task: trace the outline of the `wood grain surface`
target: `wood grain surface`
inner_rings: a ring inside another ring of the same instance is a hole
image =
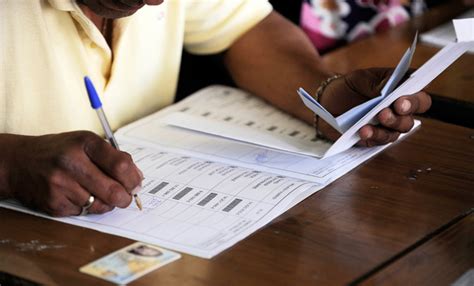
[[[441,24],[448,22],[453,18],[467,10],[467,7],[463,6],[460,1],[445,1],[447,3],[434,8],[418,18],[394,28],[338,49],[323,56],[323,61],[336,72],[343,73],[362,68],[379,67],[395,67],[402,56],[413,40],[416,31],[423,32],[431,29]],[[430,93],[458,101],[474,104],[474,54],[466,53],[430,84],[426,90]],[[422,65],[441,49],[431,46],[419,41],[412,63],[411,67],[416,68]]]
[[[186,255],[180,260],[151,273],[136,281],[131,285],[337,285],[350,283],[364,275],[474,206],[474,138],[474,130],[424,118],[422,127],[409,137],[391,147],[293,208],[262,229],[211,260],[207,260]],[[130,240],[82,228],[2,209],[0,224],[0,271],[43,284],[74,285],[96,284],[101,285],[106,283],[78,272],[79,267],[131,243]],[[44,251],[39,247],[24,247],[32,243],[37,246],[45,245]]]
[[[368,285],[389,284],[410,285],[447,285],[473,265],[473,214],[452,223],[474,208],[474,130],[425,118],[421,127],[415,133],[386,150],[288,211],[257,232],[211,260],[207,260],[186,255],[181,259],[147,275],[130,285],[339,285],[359,282]],[[107,285],[111,284],[78,272],[79,267],[132,243],[131,240],[0,208],[0,280],[9,275],[19,283],[22,279],[48,285]],[[423,31],[448,20],[466,9],[450,0],[448,5],[432,10],[424,16],[400,27],[342,48],[324,56],[324,61],[340,72],[371,66],[394,66],[409,44],[416,30]],[[473,72],[474,55],[465,55],[429,86],[428,91],[464,103],[473,102]],[[420,66],[439,49],[419,44],[412,67]]]
[[[448,225],[448,229],[435,236],[434,238],[422,243],[418,247],[383,270],[373,275],[361,285],[451,285],[459,280],[464,274],[470,270],[474,270],[474,209],[473,209],[466,214],[461,216]],[[471,285],[469,283],[460,285]]]

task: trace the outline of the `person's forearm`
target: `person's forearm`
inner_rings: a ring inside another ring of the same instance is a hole
[[[301,86],[314,94],[321,83],[333,75],[331,71],[323,65],[322,61],[312,44],[300,29],[275,12],[267,17],[235,42],[225,54],[225,63],[238,86],[260,96],[281,109],[309,123],[313,121],[313,113],[303,105],[296,91]],[[344,75],[327,85],[319,98],[320,102],[328,111],[337,116],[369,99],[378,95],[392,71],[388,69],[364,69],[354,71]],[[430,96],[424,92],[419,92],[413,95],[399,98],[389,107],[385,108],[376,116],[380,125],[375,126],[368,124],[359,129],[360,143],[365,146],[382,145],[396,140],[400,134],[411,129],[414,123],[412,116],[417,113],[425,112],[431,105]],[[328,139],[336,140],[341,134],[321,119],[317,125],[318,130]]]
[[[20,140],[23,136],[8,134],[0,134],[0,151],[1,149],[0,156],[0,199],[4,199],[12,197],[11,191],[9,185],[9,166],[8,168],[9,157],[12,156],[13,150],[14,147],[20,145]]]
[[[313,113],[303,105],[296,92],[298,87],[302,87],[314,93],[321,82],[333,75],[328,69],[324,67],[316,50],[311,43],[300,29],[273,11],[269,16],[235,42],[225,55],[225,63],[232,77],[238,86],[262,97],[279,108],[309,123],[312,122]]]

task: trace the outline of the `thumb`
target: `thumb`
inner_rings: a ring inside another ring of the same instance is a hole
[[[369,98],[373,98],[379,96],[381,91],[395,69],[391,68],[370,68],[368,69],[357,70],[350,73],[345,76],[346,85],[356,93],[362,96]]]

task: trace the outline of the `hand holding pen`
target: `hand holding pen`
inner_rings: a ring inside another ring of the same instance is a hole
[[[86,76],[84,79],[85,84],[88,94],[90,102],[92,107],[97,113],[101,124],[105,133],[106,137],[110,143],[115,149],[120,150],[117,142],[114,136],[109,124],[102,107],[102,104],[97,93],[91,80]],[[136,192],[134,193],[132,192],[136,204],[139,209],[142,210],[142,206],[141,201]],[[87,203],[83,208],[83,212],[87,213],[88,205]],[[89,202],[91,206],[94,200],[92,195]]]

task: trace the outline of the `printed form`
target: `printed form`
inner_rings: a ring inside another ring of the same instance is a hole
[[[278,132],[292,140],[314,141],[312,128],[238,89],[213,85],[176,104],[127,126],[117,132],[116,137],[124,151],[129,152],[144,174],[143,188],[139,195],[142,199],[144,210],[140,212],[134,204],[125,209],[116,209],[108,214],[79,217],[55,218],[27,209],[14,200],[0,202],[1,206],[100,231],[158,245],[167,248],[205,258],[211,258],[256,231],[287,210],[385,148],[386,146],[371,148],[353,148],[335,156],[322,160],[315,158],[286,152],[167,125],[165,119],[170,113],[187,112],[236,125],[247,125],[252,120],[251,128],[267,132]],[[315,142],[316,145],[323,145],[327,142]]]
[[[317,148],[325,148],[329,143],[321,139],[315,140],[313,127],[271,106],[258,98],[238,89],[221,86],[211,86],[197,92],[178,103],[150,116],[137,121],[119,130],[116,137],[122,142],[127,141],[132,143],[154,147],[159,146],[173,152],[234,165],[237,164],[244,167],[324,184],[331,182],[388,146],[382,146],[367,148],[353,148],[341,153],[323,160],[305,155],[269,147],[275,141],[277,145],[286,142],[297,145],[313,145]],[[264,138],[266,145],[230,139],[226,136],[218,136],[185,128],[168,125],[170,121],[181,116],[187,120],[197,120],[201,117],[206,117],[205,121],[200,121],[211,129],[215,126],[221,130],[228,130],[226,134],[233,132],[241,138],[255,137]],[[212,125],[211,121],[217,122]]]
[[[140,195],[143,205],[143,212],[132,203],[127,209],[116,209],[106,214],[53,219],[153,244],[205,258],[210,258],[252,233],[285,211],[291,206],[320,189],[321,185],[307,181],[210,161],[131,145],[121,145],[124,151],[130,152],[145,175]],[[16,201],[3,201],[2,206],[40,215],[19,205]]]
[[[265,225],[305,198],[321,189],[390,145],[367,148],[347,147],[347,142],[352,144],[357,141],[356,131],[374,117],[376,113],[401,95],[412,94],[420,90],[468,49],[474,46],[474,19],[455,21],[459,42],[448,45],[418,70],[382,102],[369,112],[329,148],[334,149],[333,156],[321,159],[284,149],[305,146],[317,152],[328,148],[328,142],[313,139],[314,131],[310,126],[277,110],[263,101],[237,89],[219,86],[212,86],[202,90],[180,102],[122,128],[115,134],[121,148],[130,153],[145,177],[140,195],[145,210],[139,211],[133,203],[127,209],[116,209],[106,214],[80,217],[53,218],[26,208],[14,200],[0,201],[0,206],[153,244],[205,258],[210,258],[230,247]],[[190,118],[199,123],[195,128],[184,128],[168,125],[175,119],[189,122]]]

